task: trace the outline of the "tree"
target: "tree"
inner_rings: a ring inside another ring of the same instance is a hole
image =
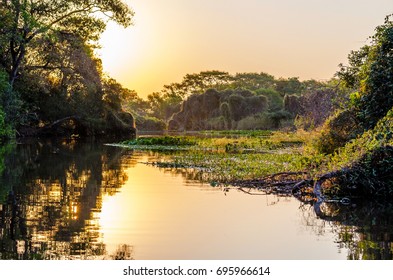
[[[257,90],[261,88],[270,89],[270,88],[274,88],[275,82],[274,76],[261,72],[263,73],[238,73],[234,76],[233,81],[233,87],[236,88],[242,88],[250,90]]]
[[[90,40],[96,41],[105,28],[105,20],[95,15],[99,13],[120,24],[126,27],[131,24],[131,19],[134,13],[120,0],[74,0],[62,1],[44,0],[40,1],[28,0],[1,0],[0,12],[1,22],[0,29],[1,55],[0,62],[9,75],[9,82],[12,87],[16,79],[21,68],[26,61],[25,56],[35,45],[38,41],[44,37],[49,37],[54,39],[60,34],[70,33],[77,35],[86,42]]]
[[[233,78],[228,72],[214,70],[212,71],[203,71],[197,74],[188,74],[183,78],[182,85],[186,90],[186,94],[188,95],[196,93],[201,94],[207,90],[213,88],[217,90],[223,89],[229,85]]]
[[[300,94],[302,90],[302,83],[300,82],[298,77],[290,77],[292,78],[284,79],[280,78],[282,79],[277,80],[275,89],[283,96],[286,94]]]
[[[386,16],[384,24],[376,28],[376,33],[371,38],[371,45],[362,47],[359,51],[353,52],[349,55],[349,67],[341,66],[340,70],[337,74],[347,86],[352,87],[358,91],[351,95],[353,108],[356,112],[359,123],[366,129],[373,128],[381,118],[383,118],[386,114],[393,106],[393,26],[392,15]]]
[[[1,0],[0,5],[0,67],[7,73],[9,86],[3,97],[3,105],[7,122],[15,126],[28,127],[39,123],[47,125],[59,119],[77,119],[84,129],[102,131],[100,127],[107,127],[108,123],[104,124],[109,109],[114,110],[113,106],[105,106],[105,102],[110,105],[119,104],[118,100],[108,100],[108,93],[105,97],[104,80],[102,76],[101,61],[94,56],[95,43],[105,28],[107,19],[112,20],[125,27],[131,24],[133,13],[121,0],[85,0],[55,1],[43,0],[39,1],[29,0]],[[117,98],[116,93],[109,98]],[[115,109],[122,110],[118,105]],[[120,119],[117,117],[112,120]]]
[[[220,112],[224,120],[224,124],[226,129],[231,129],[232,120],[231,117],[230,108],[228,103],[226,102],[222,102],[220,106]]]

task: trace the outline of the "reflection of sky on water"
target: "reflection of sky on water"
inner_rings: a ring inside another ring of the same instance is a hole
[[[338,254],[337,246],[332,242],[334,235],[328,231],[323,236],[319,236],[302,224],[303,214],[299,209],[300,202],[291,198],[279,198],[279,203],[275,203],[278,198],[271,196],[250,196],[232,189],[224,195],[222,190],[199,183],[185,182],[184,177],[166,173],[154,167],[141,164],[126,170],[129,179],[117,195],[104,197],[101,215],[101,228],[107,248],[114,248],[118,242],[134,244],[135,259],[329,259],[346,258],[346,254]],[[142,157],[140,161],[145,162],[146,158]]]
[[[161,169],[141,163],[158,159],[161,155],[151,152],[134,152],[92,143],[60,142],[21,144],[6,154],[3,160],[6,167],[1,175],[0,194],[0,259],[127,259],[131,258],[140,259],[340,259],[351,258],[392,259],[391,240],[393,207],[374,204],[341,206],[332,204],[324,207],[326,215],[323,219],[316,218],[312,207],[292,198],[269,195],[248,195],[234,189],[226,192],[194,180],[200,175],[186,170]]]

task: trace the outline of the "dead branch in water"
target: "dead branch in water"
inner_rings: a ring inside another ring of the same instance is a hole
[[[263,177],[259,179],[245,180],[237,180],[229,182],[230,185],[245,193],[252,195],[257,195],[258,193],[251,190],[261,191],[260,194],[273,194],[287,196],[293,196],[297,197],[308,196],[312,195],[312,186],[314,182],[310,177],[310,175],[306,172],[280,172]]]
[[[230,183],[236,189],[250,195],[256,195],[275,194],[281,196],[293,196],[297,198],[301,201],[307,203],[311,202],[317,216],[321,217],[325,216],[321,208],[322,204],[325,202],[337,201],[343,203],[347,202],[348,198],[344,198],[340,200],[327,200],[323,194],[323,186],[324,182],[342,175],[345,170],[340,170],[338,171],[326,173],[315,180],[310,178],[310,175],[306,172],[282,172],[274,174],[255,180],[237,180]]]

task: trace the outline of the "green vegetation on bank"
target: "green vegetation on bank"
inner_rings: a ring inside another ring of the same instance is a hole
[[[319,132],[309,151],[318,161],[319,174],[323,180],[323,186],[326,191],[342,194],[347,194],[365,196],[392,197],[393,193],[392,151],[393,147],[392,135],[393,105],[393,26],[392,15],[386,17],[384,24],[376,28],[376,33],[372,36],[370,44],[363,47],[358,51],[353,51],[349,56],[349,66],[342,66],[337,74],[344,86],[350,91],[349,102],[343,109],[332,115]]]

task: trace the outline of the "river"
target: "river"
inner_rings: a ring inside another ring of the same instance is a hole
[[[140,260],[245,259],[305,260],[324,259],[392,259],[393,207],[388,203],[353,202],[348,205],[326,204],[323,208],[326,214],[323,218],[316,217],[312,205],[303,203],[294,198],[261,193],[250,195],[233,188],[225,189],[201,182],[192,170],[158,168],[148,164],[168,155],[159,152],[135,151],[109,146],[93,141],[57,140],[33,140],[24,143],[3,146],[0,151],[0,259],[136,259]]]

